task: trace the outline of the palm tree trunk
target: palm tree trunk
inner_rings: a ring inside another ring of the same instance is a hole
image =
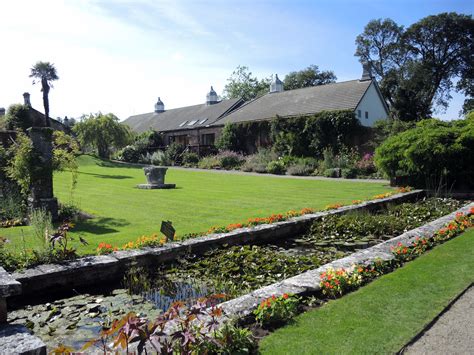
[[[45,116],[46,122],[45,121],[46,127],[50,127],[51,125],[50,119],[49,116],[49,98],[48,98],[50,87],[48,84],[47,80],[44,78],[43,77],[42,81],[43,103],[45,112]]]

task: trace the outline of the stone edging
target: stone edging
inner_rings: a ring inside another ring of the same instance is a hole
[[[328,215],[337,214],[343,214],[351,211],[374,208],[395,201],[399,202],[411,200],[424,196],[424,190],[417,190],[409,192],[397,194],[386,198],[368,201],[355,205],[346,206],[333,210],[295,217],[288,220],[271,224],[264,224],[252,227],[237,229],[227,233],[213,234],[186,240],[182,242],[173,242],[157,248],[147,248],[113,252],[107,255],[85,257],[77,260],[60,264],[46,264],[12,274],[13,278],[21,283],[23,295],[35,294],[46,291],[50,292],[63,289],[107,283],[119,279],[125,270],[132,265],[142,266],[155,265],[169,261],[185,253],[190,252],[198,254],[217,246],[242,244],[251,242],[260,243],[302,233],[316,220]]]
[[[404,233],[398,236],[366,249],[354,253],[348,256],[324,265],[316,269],[310,270],[271,285],[266,286],[247,294],[220,304],[228,317],[233,318],[244,318],[250,315],[261,301],[274,295],[278,297],[285,293],[298,295],[302,295],[315,292],[320,290],[320,274],[330,268],[336,269],[341,268],[349,268],[354,265],[359,264],[369,264],[377,259],[381,259],[387,261],[394,258],[390,248],[395,246],[400,242],[405,245],[410,244],[418,237],[432,237],[434,233],[455,218],[457,212],[467,213],[474,205],[474,203],[470,203],[454,212],[422,226]]]

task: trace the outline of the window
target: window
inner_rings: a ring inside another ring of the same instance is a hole
[[[186,125],[191,126],[197,123],[199,121],[197,120],[193,120],[191,121]]]
[[[358,110],[357,113],[358,118],[361,118],[361,110]]]
[[[185,121],[183,122],[179,125],[179,127],[183,127],[188,121]]]
[[[214,145],[215,139],[215,134],[213,133],[209,134],[203,134],[201,137],[202,145]]]
[[[198,123],[201,125],[208,120],[207,119],[207,118],[203,119]]]
[[[369,118],[369,114],[366,110],[365,112],[365,118],[368,119]]]

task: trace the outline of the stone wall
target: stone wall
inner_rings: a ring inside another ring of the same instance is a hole
[[[377,208],[391,202],[399,202],[417,199],[425,195],[422,189],[410,192],[396,195],[386,198],[364,202],[358,205],[347,206],[334,210],[305,215],[288,220],[272,224],[260,225],[254,227],[237,229],[228,233],[214,234],[195,238],[180,242],[169,243],[161,247],[119,251],[106,255],[85,257],[74,261],[61,264],[49,264],[13,273],[13,277],[22,284],[23,295],[33,295],[84,286],[91,286],[114,282],[121,279],[125,271],[131,266],[145,266],[156,265],[170,261],[181,255],[188,253],[202,254],[209,249],[226,245],[233,245],[249,243],[257,244],[304,233],[314,221],[331,214],[343,214],[351,211]]]

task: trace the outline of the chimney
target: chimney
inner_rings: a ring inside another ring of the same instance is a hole
[[[158,99],[155,105],[155,109],[154,112],[157,113],[161,113],[165,111],[164,106],[164,104],[161,100],[159,96]]]
[[[27,92],[26,91],[23,95],[24,99],[24,105],[27,106],[31,107],[30,96],[31,95]]]
[[[212,105],[218,103],[218,98],[217,94],[214,90],[212,86],[211,85],[210,91],[206,96],[206,105]]]
[[[369,63],[365,62],[363,63],[362,64],[363,68],[363,72],[362,76],[360,80],[361,81],[371,80],[373,78],[371,69],[371,65]]]
[[[275,78],[270,85],[270,93],[284,92],[283,82],[279,79],[277,74],[275,74]]]

